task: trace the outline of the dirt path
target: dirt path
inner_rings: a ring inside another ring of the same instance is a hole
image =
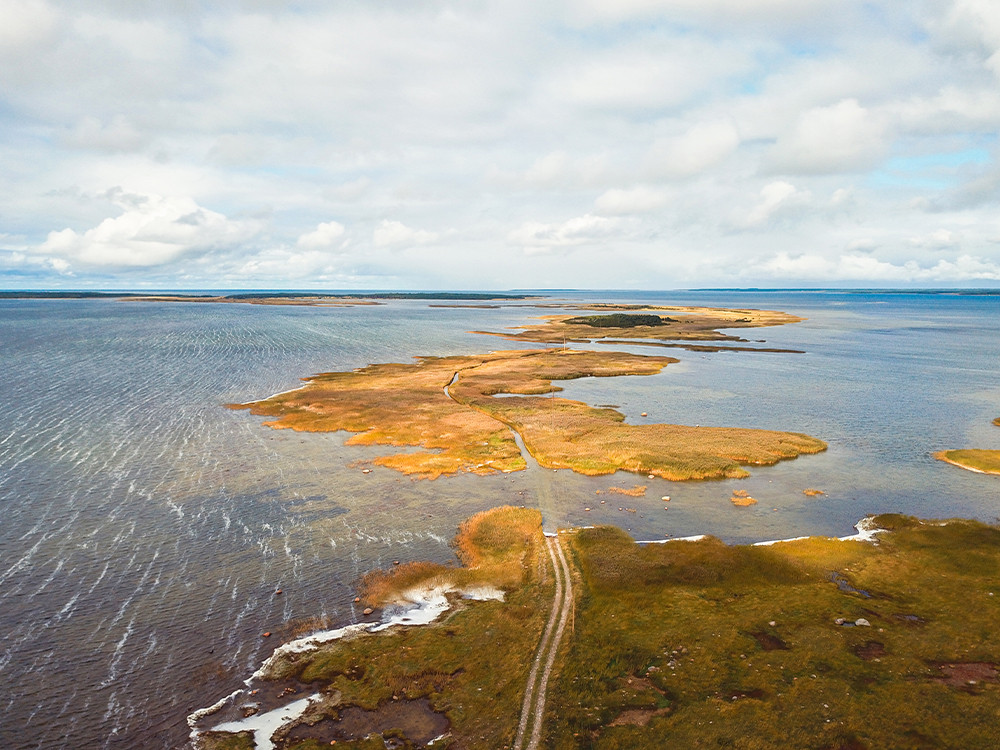
[[[572,583],[568,565],[558,537],[546,535],[546,545],[553,569],[556,585],[552,609],[530,672],[525,692],[514,750],[537,750],[540,741],[549,679],[551,675],[554,662],[573,604]],[[530,723],[531,729],[530,739],[525,747],[525,737]]]

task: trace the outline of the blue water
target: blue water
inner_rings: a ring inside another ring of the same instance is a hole
[[[536,470],[505,476],[413,481],[382,468],[363,475],[354,461],[379,455],[373,448],[344,447],[344,435],[308,435],[269,430],[257,418],[222,407],[297,386],[299,376],[426,354],[450,354],[510,347],[512,343],[468,333],[521,324],[547,311],[510,305],[499,309],[447,309],[407,300],[374,307],[328,308],[61,300],[0,302],[0,677],[7,689],[0,701],[0,747],[183,747],[188,735],[186,715],[228,693],[259,665],[279,640],[312,616],[338,624],[353,620],[353,584],[362,572],[395,560],[452,558],[447,543],[461,517],[505,502],[541,506],[547,527],[616,522],[641,540],[708,532],[734,542],[812,534],[846,534],[866,512],[900,511],[928,517],[970,516],[994,522],[1000,515],[1000,481],[933,461],[933,451],[955,447],[1000,448],[1000,431],[990,421],[1000,415],[1000,297],[902,294],[675,292],[658,294],[595,293],[574,298],[780,309],[809,318],[800,324],[738,332],[804,354],[704,353],[634,347],[636,351],[680,358],[657,376],[565,382],[567,396],[619,406],[629,420],[728,425],[802,431],[828,441],[829,451],[758,470],[746,481],[674,483],[625,475],[597,478]],[[594,490],[647,483],[646,498],[609,496],[602,506]],[[727,498],[739,486],[761,501],[751,508],[734,508]],[[804,497],[807,486],[825,490],[820,498]]]

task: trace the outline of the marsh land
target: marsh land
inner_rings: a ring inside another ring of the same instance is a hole
[[[553,656],[556,672],[548,691],[540,746],[551,748],[718,747],[753,748],[991,748],[998,742],[1000,638],[1000,528],[970,521],[927,522],[904,516],[886,515],[865,519],[866,534],[846,540],[813,538],[760,546],[728,546],[713,538],[642,545],[614,526],[560,533],[556,541],[571,562],[572,624]],[[470,602],[454,596],[451,609],[435,625],[362,632],[274,659],[254,685],[258,695],[312,696],[304,713],[275,734],[276,747],[312,750],[332,744],[346,748],[425,747],[425,727],[436,726],[435,746],[492,749],[525,746],[518,722],[529,670],[557,592],[556,560],[546,558],[539,513],[531,509],[497,508],[463,523],[454,545],[464,567],[404,566],[368,576],[362,587],[370,604],[386,606],[442,589],[460,591],[471,583],[502,588],[505,599]],[[205,749],[255,747],[251,732],[206,735]],[[247,694],[240,705],[245,714],[262,709],[262,699]],[[368,723],[353,720],[365,711]]]

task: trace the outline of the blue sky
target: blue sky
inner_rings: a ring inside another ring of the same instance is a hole
[[[0,10],[0,287],[13,288],[664,288],[710,286],[991,286],[1000,284],[1000,171],[996,136],[1000,125],[1000,4],[992,0],[633,0],[305,2],[160,0],[5,0]]]

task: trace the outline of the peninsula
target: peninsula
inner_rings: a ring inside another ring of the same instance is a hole
[[[414,564],[371,574],[362,583],[362,597],[388,620],[399,608],[444,595],[451,606],[430,627],[381,626],[336,632],[282,646],[243,692],[232,697],[220,714],[196,721],[203,750],[242,750],[273,745],[279,749],[448,747],[477,749],[688,747],[888,748],[995,747],[1000,675],[1000,528],[970,521],[925,522],[895,514],[872,517],[859,524],[862,534],[844,539],[812,538],[764,545],[728,546],[710,537],[657,544],[637,543],[614,526],[575,530],[544,538],[536,510],[504,507],[480,514],[462,525],[454,544],[463,568]]]
[[[949,463],[964,469],[978,473],[1000,475],[1000,450],[980,449],[955,449],[936,452],[934,458]],[[1000,427],[1000,417],[993,420],[994,425]]]

